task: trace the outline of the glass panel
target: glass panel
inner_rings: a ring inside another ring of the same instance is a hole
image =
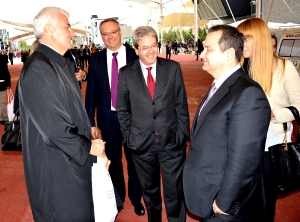
[[[296,39],[293,46],[291,56],[294,57],[300,57],[300,39]]]
[[[280,49],[278,55],[278,56],[283,57],[290,57],[291,55],[292,48],[293,46],[293,42],[296,40],[292,40],[288,39],[290,40],[283,40],[281,43]]]

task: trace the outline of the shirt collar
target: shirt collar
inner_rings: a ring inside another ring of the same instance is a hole
[[[242,66],[238,65],[236,66],[224,74],[217,80],[215,78],[214,82],[217,90],[223,83],[224,82],[225,82],[227,78],[228,78],[236,71]]]

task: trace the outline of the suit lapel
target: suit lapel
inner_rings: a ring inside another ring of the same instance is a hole
[[[201,114],[198,119],[198,116],[200,108],[205,100],[207,96],[208,95],[206,95],[198,109],[198,110],[194,119],[193,127],[194,131],[193,134],[196,134],[203,122],[207,115],[220,101],[223,98],[230,92],[230,87],[235,84],[235,83],[240,76],[244,73],[241,68],[240,68],[225,80],[223,83],[217,90],[213,96],[206,105],[201,112]]]
[[[103,49],[105,50],[101,51],[102,54],[99,61],[101,69],[101,70],[105,70],[105,71],[107,75],[103,75],[103,76],[105,80],[109,85],[109,76],[107,64],[107,49]]]
[[[156,66],[156,80],[155,91],[154,98],[156,98],[158,96],[165,84],[167,72],[166,66],[158,56]]]
[[[148,91],[148,89],[142,72],[140,64],[139,59],[135,61],[133,67],[132,66],[133,71],[131,73],[132,77],[135,81],[137,86],[138,87],[140,88],[140,92],[144,93],[150,100],[152,100]]]

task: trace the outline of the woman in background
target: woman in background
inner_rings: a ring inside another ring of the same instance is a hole
[[[276,183],[268,152],[268,147],[277,144],[282,143],[284,135],[283,125],[284,121],[288,123],[288,131],[287,136],[288,142],[291,142],[291,138],[292,126],[291,121],[295,119],[290,110],[284,107],[293,106],[300,110],[300,79],[299,75],[291,61],[280,58],[273,53],[273,47],[271,43],[271,34],[265,21],[259,18],[250,18],[243,22],[237,27],[239,31],[243,33],[245,38],[243,54],[243,58],[249,58],[247,70],[250,77],[259,83],[266,94],[271,107],[271,118],[265,146],[263,166],[263,172],[266,207],[266,214],[262,213],[261,218],[257,221],[270,222],[274,221],[277,196]]]

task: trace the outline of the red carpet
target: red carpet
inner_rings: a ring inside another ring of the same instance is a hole
[[[32,222],[33,218],[31,212],[26,189],[23,170],[22,156],[22,152],[9,152],[0,151],[0,222]],[[195,56],[189,55],[172,55],[171,59],[180,62],[183,72],[188,99],[190,116],[190,121],[192,122],[197,108],[203,97],[209,88],[212,81],[212,77],[201,69],[201,61],[195,61]],[[300,222],[300,212],[299,208],[300,204],[300,191],[286,197],[282,198],[277,201],[276,222]],[[124,208],[119,214],[116,219],[116,222],[147,222],[147,215],[140,217],[135,214],[132,206],[128,198],[126,198]],[[20,74],[22,68],[22,64],[14,64],[13,66],[9,65],[12,83],[12,89],[15,90],[15,86]],[[192,222],[199,221],[188,214],[187,218],[187,222]],[[163,206],[163,222],[167,221],[164,205]],[[127,180],[126,161],[124,160],[125,179]],[[83,84],[82,95],[85,96],[85,84]],[[2,135],[4,129],[3,125],[0,125],[0,132]],[[166,55],[162,54],[160,55],[163,57]]]

